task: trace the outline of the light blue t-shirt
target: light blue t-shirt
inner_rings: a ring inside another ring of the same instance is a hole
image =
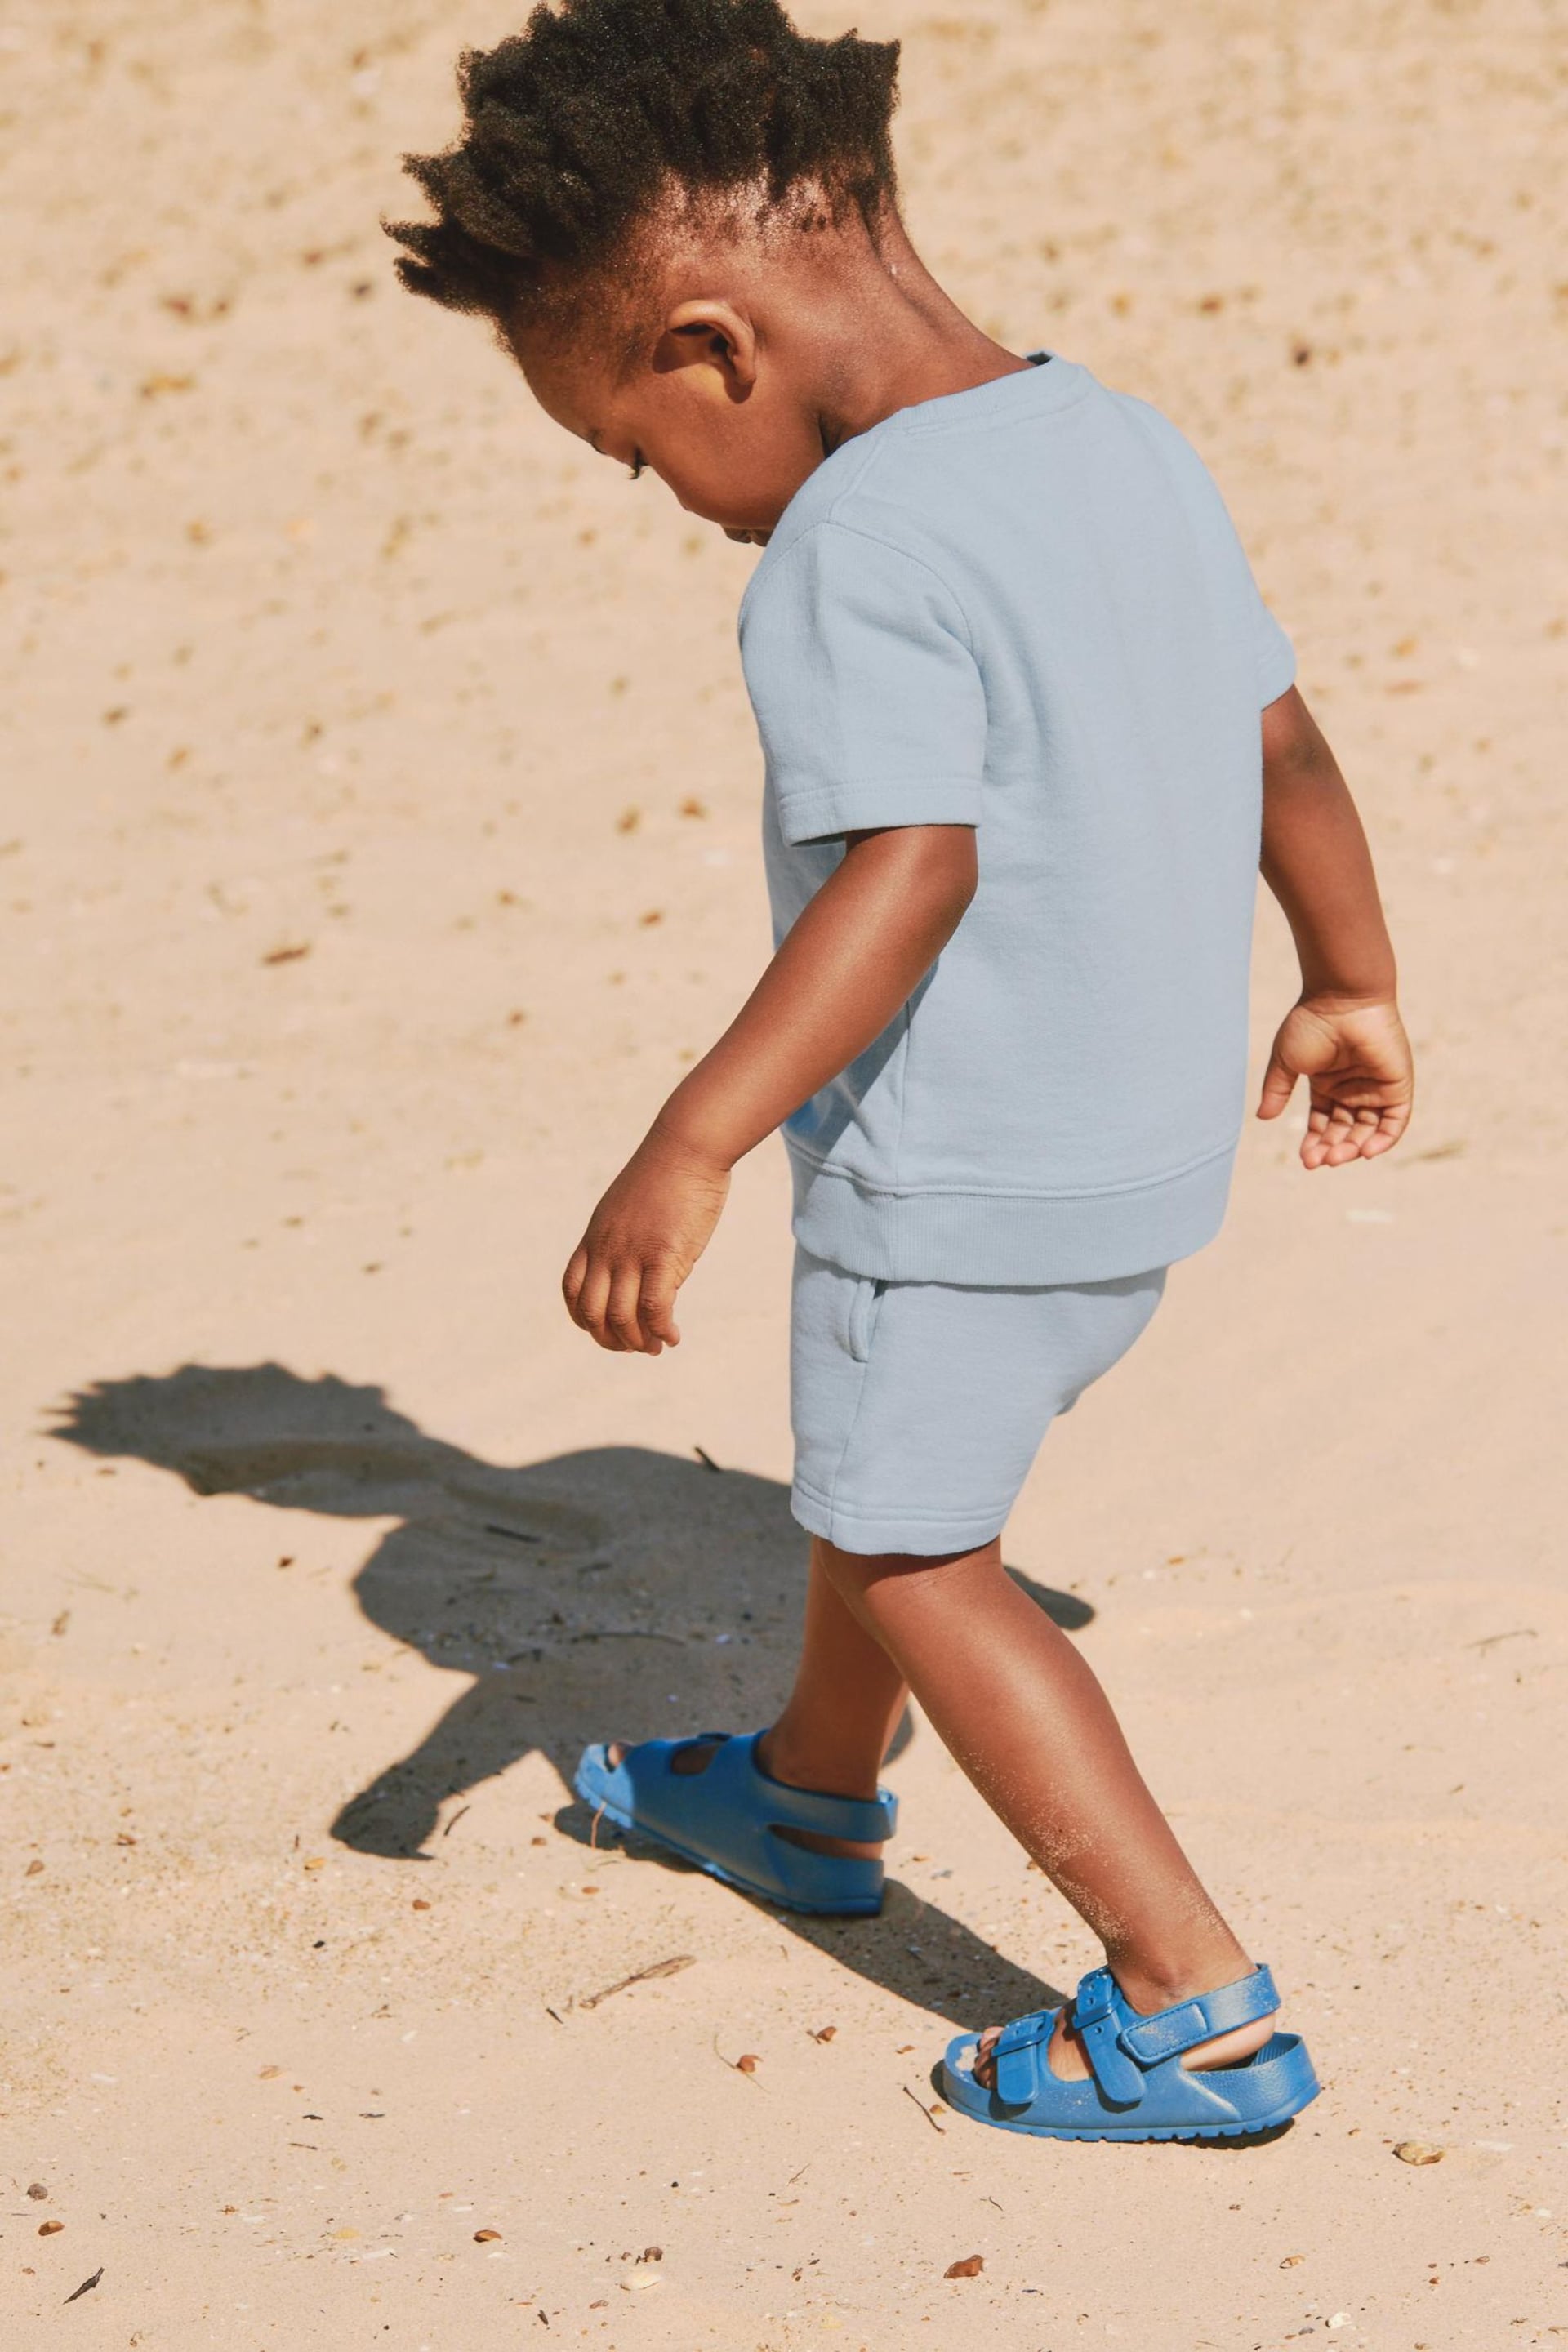
[[[951,823],[977,828],[979,889],[955,932],[902,1012],[868,1050],[787,1122],[798,1238],[816,1256],[868,1276],[981,1286],[1091,1282],[1161,1266],[1207,1244],[1222,1222],[1244,1103],[1249,946],[1259,853],[1262,709],[1293,683],[1292,647],[1263,604],[1217,488],[1183,435],[1147,404],[1105,388],[1083,366],[1057,359],[898,413],[835,451],[795,494],[759,563],[741,609],[742,659],[765,753],[764,848],[775,929],[781,939],[844,855],[843,835],[863,828]]]

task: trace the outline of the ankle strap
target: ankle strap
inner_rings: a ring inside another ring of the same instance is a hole
[[[1206,2041],[1271,2014],[1280,2004],[1269,1968],[1261,1965],[1246,1978],[1142,2020],[1130,2011],[1121,2035],[1121,2047],[1145,2066],[1183,2053]]]
[[[1092,1971],[1081,1982],[1074,2003],[1073,2021],[1105,2098],[1120,2105],[1137,2105],[1145,2092],[1144,2071],[1173,2059],[1206,2041],[1271,2014],[1280,2005],[1270,1970],[1265,1965],[1233,1983],[1144,2018],[1131,2009],[1109,1968]]]
[[[754,1805],[778,1825],[858,1843],[883,1843],[894,1834],[898,1802],[891,1791],[880,1788],[875,1800],[862,1800],[827,1792],[800,1789],[774,1780],[761,1771],[754,1759],[760,1733],[734,1738],[715,1760],[715,1766],[734,1759],[734,1766],[752,1778]]]

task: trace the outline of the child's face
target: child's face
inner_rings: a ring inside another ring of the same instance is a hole
[[[652,350],[625,376],[603,354],[569,347],[542,332],[514,334],[510,345],[536,398],[555,422],[636,474],[645,468],[659,476],[685,509],[721,527],[730,537],[764,545],[789,500],[826,455],[821,428],[813,406],[794,389],[786,365],[766,362],[749,321],[722,305],[689,305],[703,315],[684,320],[678,311]]]

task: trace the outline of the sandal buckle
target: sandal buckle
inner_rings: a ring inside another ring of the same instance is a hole
[[[1076,2030],[1080,2032],[1115,2014],[1117,1988],[1110,1969],[1100,1969],[1086,1975],[1080,1982],[1074,2001],[1072,2021]]]

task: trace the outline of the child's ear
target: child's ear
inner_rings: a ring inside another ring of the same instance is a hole
[[[664,373],[701,369],[709,374],[711,389],[735,401],[745,399],[754,385],[758,371],[758,338],[751,319],[725,300],[698,298],[681,302],[669,312],[655,354],[655,371]]]

